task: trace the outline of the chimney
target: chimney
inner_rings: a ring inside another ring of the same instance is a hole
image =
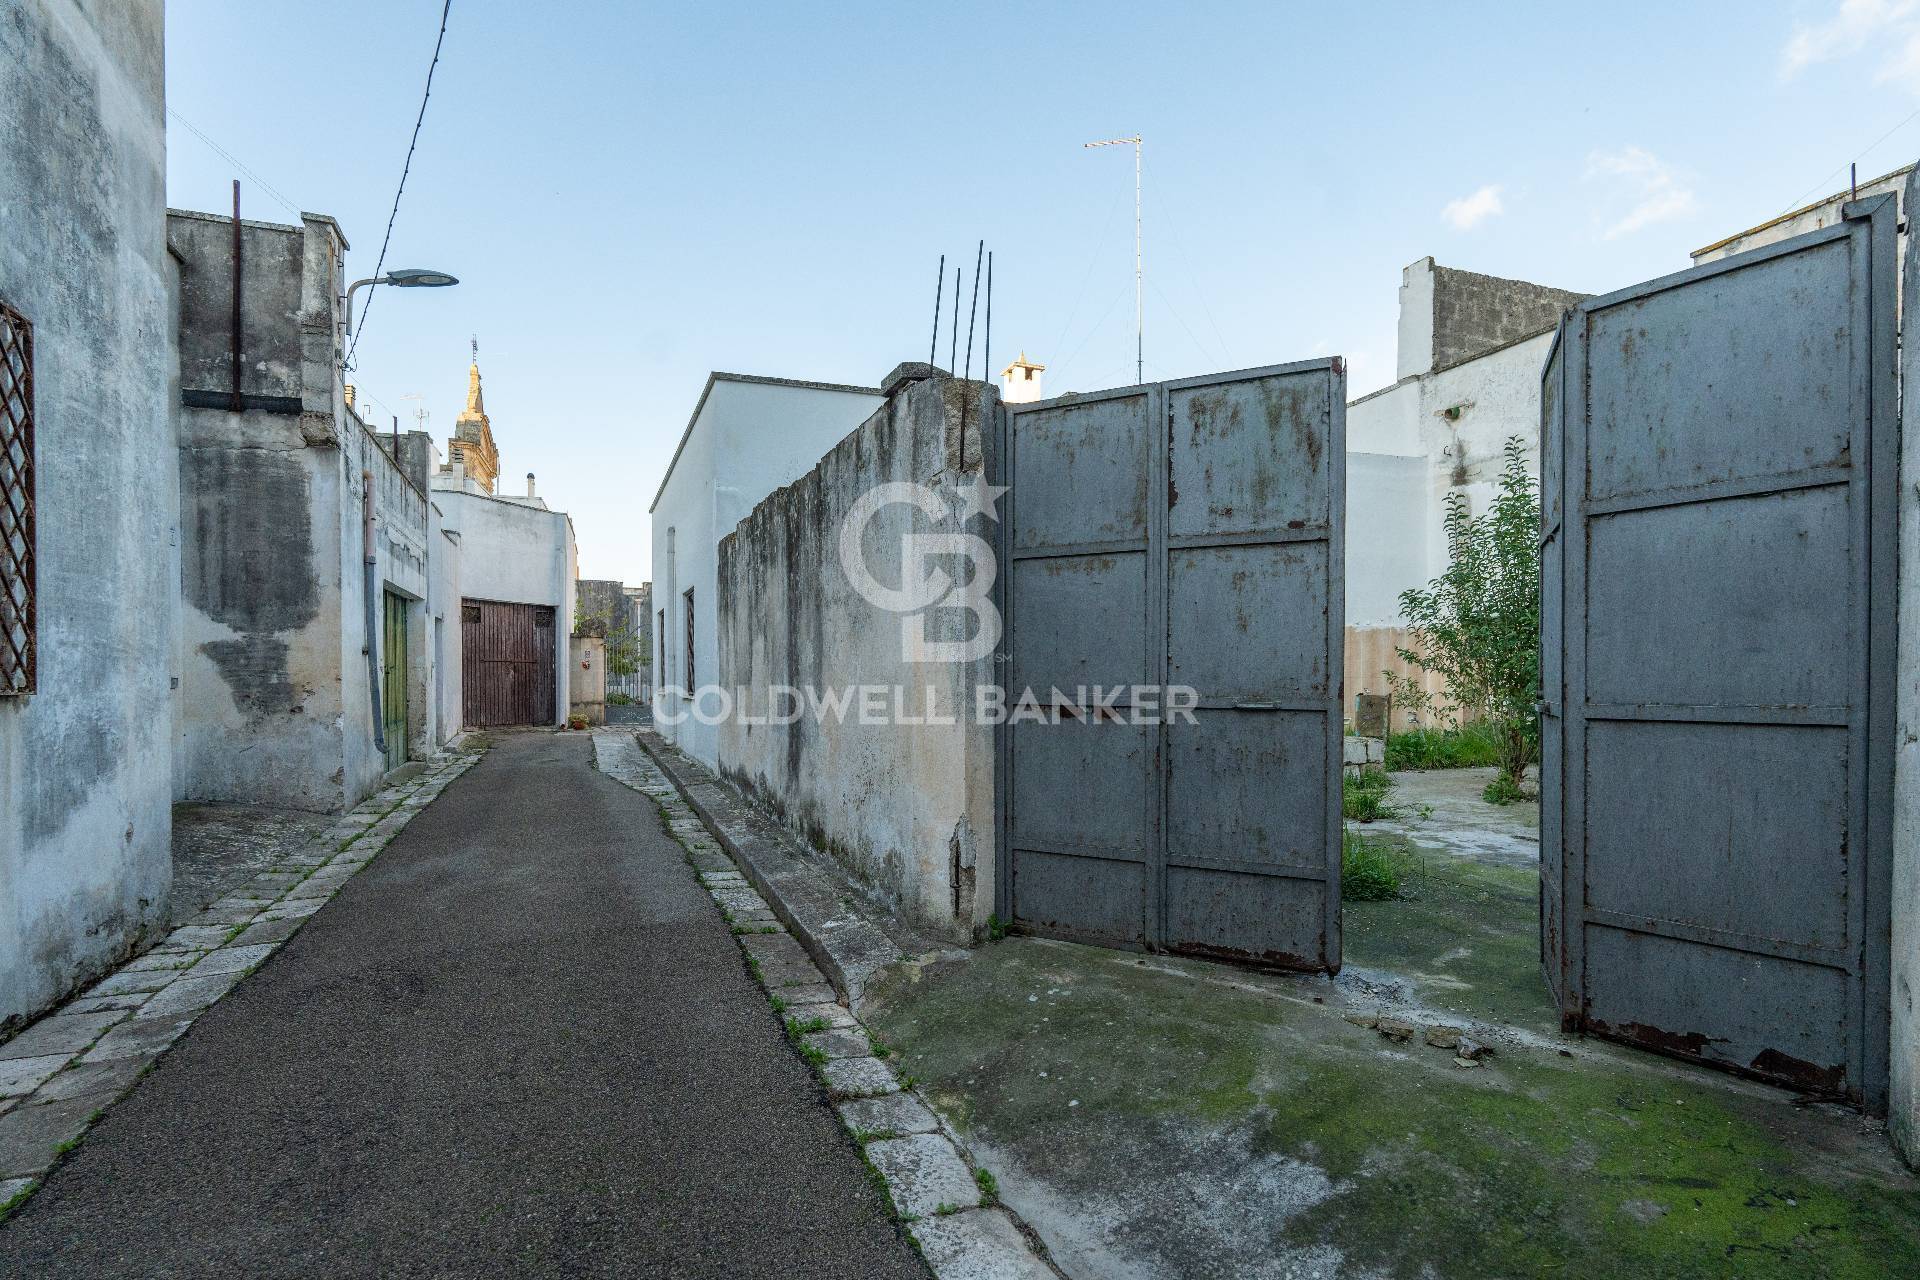
[[[529,499],[536,496],[535,475],[533,472],[528,472],[526,478],[527,482],[526,495]]]

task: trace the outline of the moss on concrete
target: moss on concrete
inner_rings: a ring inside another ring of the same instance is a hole
[[[1106,1214],[1105,1241],[1166,1271],[1172,1259],[1214,1257],[1227,1275],[1256,1257],[1328,1257],[1398,1276],[1581,1275],[1583,1280],[1657,1276],[1920,1276],[1920,1185],[1895,1167],[1881,1137],[1834,1108],[1797,1108],[1782,1094],[1611,1048],[1564,1058],[1552,1048],[1502,1051],[1485,1069],[1457,1069],[1448,1051],[1392,1043],[1343,1019],[1326,982],[1255,974],[1208,964],[1017,939],[977,950],[971,960],[893,976],[866,1014],[941,1108],[993,1150],[1007,1200],[1047,1233],[1047,1215]],[[1267,1182],[1277,1164],[1329,1179],[1318,1192],[1235,1219],[1233,1239],[1223,1239],[1221,1195]]]
[[[1422,1004],[1496,1022],[1538,1028],[1556,1028],[1559,1018],[1541,974],[1538,951],[1538,871],[1473,862],[1447,853],[1423,849],[1402,837],[1369,832],[1367,838],[1378,843],[1395,842],[1401,847],[1403,873],[1400,897],[1378,902],[1348,902],[1343,909],[1345,963],[1361,969],[1389,971],[1412,980],[1414,995]]]

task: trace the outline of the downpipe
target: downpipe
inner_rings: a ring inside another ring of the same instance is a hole
[[[377,651],[374,641],[376,621],[376,584],[377,558],[375,549],[373,479],[371,470],[362,470],[362,491],[363,573],[365,622],[365,643],[362,649],[367,658],[374,744],[384,758],[388,750],[384,734],[384,709]]]

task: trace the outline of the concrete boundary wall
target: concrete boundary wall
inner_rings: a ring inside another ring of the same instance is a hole
[[[982,427],[998,413],[998,396],[989,386],[939,375],[901,387],[804,477],[769,496],[718,545],[718,683],[733,694],[737,712],[717,729],[720,773],[820,849],[827,851],[862,885],[917,924],[951,938],[966,938],[984,921],[994,899],[992,729],[972,723],[974,689],[993,682],[991,656],[969,663],[918,663],[903,658],[901,616],[879,609],[858,591],[840,562],[841,524],[855,503],[881,483],[907,482],[950,496],[957,481],[983,473]],[[902,538],[908,532],[972,532],[991,541],[993,526],[980,516],[962,527],[953,505],[939,524],[911,504],[893,503],[874,511],[862,540],[869,572],[883,585],[903,583]],[[842,719],[807,711],[791,724],[749,724],[739,708],[764,718],[776,686],[827,693],[874,685],[887,689],[884,723],[862,723],[857,700]],[[927,622],[929,639],[971,636],[971,614],[934,607]],[[923,716],[928,703],[957,723],[895,725],[892,690],[901,690],[908,715]],[[957,562],[942,562],[952,577],[967,573]]]
[[[1914,481],[1920,474],[1920,345],[1909,326],[1900,352],[1901,405],[1898,616],[1895,772],[1891,890],[1890,1049],[1889,1126],[1897,1148],[1910,1165],[1920,1168],[1920,488]],[[1899,288],[1908,302],[1920,296],[1920,256],[1912,253],[1912,236],[1904,236]],[[1920,208],[1920,171],[1906,177],[1905,208]],[[1904,313],[1911,327],[1912,311]]]

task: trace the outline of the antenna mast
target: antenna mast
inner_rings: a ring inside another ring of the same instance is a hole
[[[1091,142],[1083,145],[1087,149],[1120,145],[1132,145],[1135,151],[1136,167],[1135,269],[1136,317],[1136,383],[1144,382],[1143,361],[1142,227],[1141,218],[1142,136],[1137,134],[1129,137]]]

